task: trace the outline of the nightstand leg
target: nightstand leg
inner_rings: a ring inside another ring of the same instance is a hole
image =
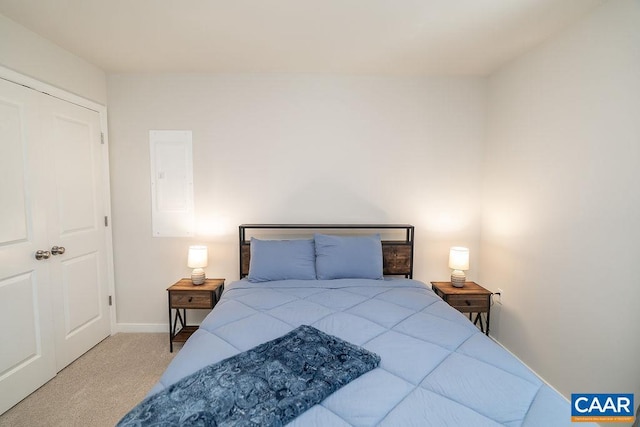
[[[476,325],[479,321],[480,325],[480,328],[481,332],[485,333],[485,331],[482,318],[481,315],[481,313],[477,313],[476,320],[475,318],[474,325]],[[488,329],[486,333],[488,334]]]
[[[171,354],[173,351],[173,342],[174,334],[172,328],[172,311],[170,301],[170,293],[168,293],[168,297],[169,301],[168,305],[169,307],[169,329],[170,349]]]
[[[178,320],[180,321],[181,331],[186,325],[186,309],[183,309],[182,315],[179,309],[175,309],[175,315],[173,315],[171,307],[169,310],[170,322],[170,352],[174,351],[173,350],[173,340],[176,336]]]
[[[490,316],[490,306],[487,312],[487,321],[486,334],[488,337],[489,333],[490,317]]]
[[[173,326],[173,333],[175,337],[177,330],[177,325],[179,319],[181,327],[182,328],[184,328],[185,324],[185,322],[182,315],[181,314],[179,309],[175,309],[175,314]]]

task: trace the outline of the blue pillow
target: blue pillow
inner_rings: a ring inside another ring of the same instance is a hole
[[[379,234],[369,236],[349,237],[315,234],[316,272],[318,279],[360,278],[375,279],[383,279],[383,263],[381,239]]]
[[[293,279],[316,280],[315,261],[315,249],[313,240],[261,240],[251,237],[250,252],[250,262],[248,278],[249,282],[260,282]]]

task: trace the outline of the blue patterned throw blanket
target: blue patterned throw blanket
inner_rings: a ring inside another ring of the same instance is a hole
[[[147,398],[134,408],[119,422],[119,426],[282,426],[356,378],[378,366],[381,358],[376,354],[307,325],[302,325],[285,335],[197,371],[158,393]]]

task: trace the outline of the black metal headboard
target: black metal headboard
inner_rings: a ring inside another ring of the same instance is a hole
[[[306,234],[311,234],[318,231],[336,230],[340,232],[359,231],[383,232],[388,231],[403,231],[404,239],[382,240],[383,264],[383,275],[388,276],[403,276],[407,278],[412,278],[413,272],[414,232],[414,226],[406,224],[241,224],[239,228],[239,264],[240,278],[247,276],[249,272],[250,258],[250,241],[247,237],[247,231],[264,231],[268,230],[283,231],[299,230]]]

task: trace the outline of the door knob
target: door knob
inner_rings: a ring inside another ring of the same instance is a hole
[[[38,250],[37,252],[36,250],[35,258],[38,260],[47,259],[50,257],[51,253],[48,251]]]
[[[65,253],[65,248],[61,246],[53,246],[51,249],[51,254],[55,256],[56,255],[61,255]]]

